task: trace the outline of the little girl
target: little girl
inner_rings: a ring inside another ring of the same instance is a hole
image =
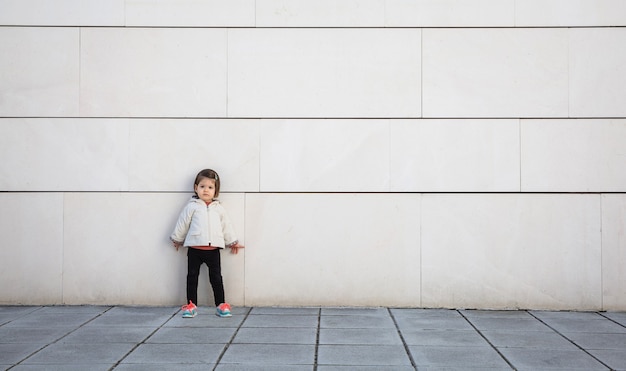
[[[220,250],[226,247],[230,248],[232,253],[237,254],[239,249],[245,247],[239,244],[227,214],[224,208],[217,199],[220,188],[220,181],[217,173],[210,169],[204,169],[197,174],[194,184],[194,195],[181,212],[173,232],[170,238],[177,250],[182,246],[188,247],[188,270],[186,287],[188,304],[182,307],[182,317],[191,318],[197,314],[197,292],[199,272],[202,263],[206,264],[209,270],[209,278],[214,294],[217,315],[221,317],[231,317],[230,305],[225,302],[223,281],[221,273]]]

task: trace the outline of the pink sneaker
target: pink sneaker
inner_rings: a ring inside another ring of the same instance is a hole
[[[196,316],[197,312],[197,306],[191,301],[188,302],[190,303],[181,307],[182,313],[182,317],[185,318],[192,318]]]
[[[231,311],[231,306],[227,303],[223,303],[219,305],[216,310],[216,315],[220,317],[230,317],[232,316]]]

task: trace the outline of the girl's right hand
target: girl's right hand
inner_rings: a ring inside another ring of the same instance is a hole
[[[174,246],[176,248],[177,252],[181,246],[182,248],[182,243],[180,242],[178,242],[172,241]]]

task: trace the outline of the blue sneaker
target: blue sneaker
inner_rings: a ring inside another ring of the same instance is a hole
[[[216,315],[220,317],[230,317],[232,316],[231,311],[231,307],[230,305],[226,303],[221,303],[216,309]]]

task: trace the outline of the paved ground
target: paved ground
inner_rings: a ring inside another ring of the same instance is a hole
[[[582,312],[441,310],[427,309],[348,308],[234,308],[232,318],[217,318],[211,308],[200,308],[199,315],[192,319],[182,319],[177,307],[120,307],[70,306],[28,307],[0,306],[0,369],[21,370],[186,370],[431,370],[626,370],[626,313]]]

